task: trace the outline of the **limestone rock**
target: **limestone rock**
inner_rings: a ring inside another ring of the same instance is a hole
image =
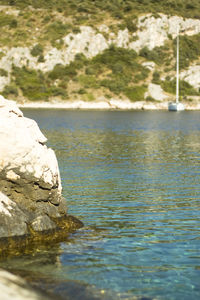
[[[180,73],[180,77],[181,79],[186,81],[187,82],[192,86],[197,89],[200,89],[200,65],[193,65],[188,68],[188,70],[183,71]]]
[[[133,34],[133,36],[139,38],[135,41],[130,43],[129,47],[139,52],[139,50],[146,46],[148,48],[151,50],[156,47],[164,46],[165,41],[169,39],[170,34],[174,39],[177,35],[177,27],[179,26],[181,34],[188,35],[194,35],[200,33],[200,21],[195,19],[185,19],[181,17],[177,16],[169,16],[160,13],[157,18],[151,14],[147,14],[139,17],[137,26],[138,28],[137,32]]]
[[[63,39],[64,45],[62,49],[58,49],[54,47],[46,46],[44,49],[44,62],[38,62],[38,57],[33,57],[31,54],[31,48],[27,47],[2,47],[0,50],[3,55],[0,59],[1,68],[8,72],[8,77],[0,76],[0,91],[2,91],[6,85],[9,85],[11,76],[12,67],[13,65],[21,68],[25,66],[32,69],[40,70],[43,72],[50,72],[58,64],[67,65],[75,59],[76,55],[80,53],[84,54],[87,58],[91,58],[102,52],[112,44],[139,52],[142,48],[146,47],[151,50],[157,47],[163,46],[166,41],[171,37],[176,39],[177,31],[177,27],[179,26],[181,35],[194,35],[200,33],[200,20],[196,19],[187,19],[177,16],[170,16],[159,13],[156,17],[151,14],[147,14],[139,16],[137,24],[137,32],[132,33],[126,28],[117,32],[112,32],[108,26],[104,25],[99,25],[96,29],[89,26],[80,26],[80,32],[67,34]],[[193,86],[197,86],[198,79],[195,79]],[[193,82],[193,81],[188,78],[188,82]]]
[[[145,97],[149,96],[158,101],[162,101],[167,99],[167,95],[165,95],[163,90],[160,85],[155,84],[151,83],[150,83],[148,87],[148,91],[145,96]]]
[[[1,299],[4,300],[13,300],[11,299],[20,300],[28,300],[26,299],[33,300],[49,300],[54,298],[44,294],[44,292],[40,292],[39,290],[34,289],[28,285],[28,284],[25,280],[20,277],[8,272],[4,270],[0,270],[0,289]],[[56,298],[59,299],[59,297]]]
[[[155,67],[155,63],[150,61],[146,62],[144,62],[143,61],[142,66],[147,68],[148,70],[153,71],[154,71]]]
[[[13,101],[9,101],[0,96],[0,195],[0,239],[26,235],[29,236],[33,233],[50,231],[59,229],[59,219],[62,219],[62,224],[67,211],[65,201],[62,195],[62,191],[61,182],[57,160],[54,151],[45,145],[47,139],[41,132],[36,122],[30,119],[24,117],[22,113]]]

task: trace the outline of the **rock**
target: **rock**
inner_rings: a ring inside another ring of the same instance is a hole
[[[44,62],[38,62],[38,57],[31,56],[31,48],[27,47],[2,47],[0,50],[3,55],[0,60],[1,68],[8,72],[8,77],[0,76],[0,91],[2,91],[6,85],[9,85],[11,76],[10,77],[13,65],[22,68],[23,66],[44,72],[50,72],[57,64],[66,65],[75,60],[76,54],[81,53],[90,59],[107,49],[112,43],[118,47],[133,49],[138,52],[143,48],[146,47],[152,50],[153,48],[163,46],[164,44],[170,37],[175,38],[177,34],[177,27],[180,26],[180,34],[187,35],[194,35],[200,33],[200,20],[196,19],[184,19],[178,16],[169,16],[159,13],[156,17],[151,14],[147,14],[143,15],[138,18],[137,26],[138,30],[134,33],[130,33],[127,28],[114,32],[110,31],[109,27],[105,25],[99,25],[96,30],[90,26],[80,26],[80,32],[67,34],[63,39],[64,45],[62,49],[48,46],[44,48]]]
[[[46,300],[55,299],[50,296],[45,294],[45,293],[31,287],[29,285],[25,280],[20,277],[8,272],[4,270],[0,270],[0,291],[1,299],[4,300],[14,300],[12,299],[19,300],[28,300],[26,299],[33,300]],[[60,298],[56,296],[56,300]]]
[[[45,145],[47,139],[41,132],[36,122],[30,119],[24,117],[22,113],[13,101],[9,101],[0,96],[0,197],[0,237],[1,251],[3,248],[3,241],[7,238],[7,245],[10,246],[9,238],[13,238],[26,236],[29,239],[41,239],[37,234],[54,232],[61,233],[63,226],[63,218],[67,224],[62,234],[80,227],[84,224],[75,221],[76,227],[73,223],[72,219],[68,219],[66,204],[65,200],[62,195],[62,188],[57,160],[54,151]]]
[[[160,85],[155,84],[151,83],[150,83],[148,87],[148,91],[145,96],[145,98],[149,96],[158,101],[162,101],[167,99],[167,96],[165,95],[163,90]]]
[[[143,62],[142,65],[144,67],[151,71],[154,71],[155,67],[155,63],[153,62],[149,61],[147,62]]]
[[[66,65],[75,60],[76,54],[83,54],[90,59],[102,52],[113,44],[116,46],[134,50],[138,52],[145,47],[152,50],[156,47],[164,46],[166,41],[177,36],[177,27],[180,26],[180,35],[195,35],[200,33],[200,20],[196,19],[187,19],[177,16],[170,16],[160,13],[156,17],[151,14],[146,14],[138,17],[137,25],[137,31],[133,33],[129,32],[127,28],[114,32],[113,33],[107,25],[99,25],[96,29],[90,26],[80,26],[80,32],[76,33],[70,33],[63,37],[63,46],[61,50],[54,47],[48,46],[44,47],[44,62],[38,62],[38,57],[31,56],[31,48],[27,47],[2,47],[0,51],[2,54],[0,61],[1,68],[8,72],[8,76],[0,76],[0,91],[3,91],[5,87],[10,84],[12,68],[14,66],[21,68],[25,66],[31,69],[40,70],[43,72],[48,72],[54,69],[57,64]],[[192,80],[188,77],[188,82],[191,82],[195,88],[198,84],[198,78]],[[153,67],[150,64],[149,69]]]
[[[56,229],[56,224],[46,215],[41,215],[37,217],[31,222],[31,226],[33,230],[39,232],[37,231],[43,232],[41,231],[46,231],[50,229],[53,230],[51,229]]]
[[[104,50],[109,47],[109,43],[108,43],[102,33],[97,33],[92,27],[88,26],[80,26],[80,33],[74,34],[71,33],[64,37],[63,39],[64,43],[68,46],[64,53],[65,59],[65,60],[68,59],[68,61],[74,60],[75,55],[78,53],[82,53],[86,55],[86,57],[91,58],[95,56]]]
[[[170,34],[172,38],[176,38],[177,34],[177,27],[180,26],[180,33],[186,35],[194,35],[200,33],[200,20],[192,19],[184,19],[178,16],[169,16],[159,13],[156,18],[151,14],[146,14],[139,17],[137,25],[138,29],[136,33],[133,34],[134,37],[137,37],[137,40],[130,43],[129,47],[139,52],[143,47],[147,47],[151,50],[156,47],[164,46],[165,41],[169,39]]]
[[[188,70],[182,71],[180,74],[180,79],[184,80],[190,84],[192,86],[197,89],[200,89],[200,66],[198,65],[193,65],[188,68]]]

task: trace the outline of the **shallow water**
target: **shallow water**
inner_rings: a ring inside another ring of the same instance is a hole
[[[48,138],[48,145],[56,151],[61,174],[64,195],[67,201],[69,212],[84,221],[85,227],[69,237],[68,241],[49,249],[40,249],[33,255],[10,259],[4,263],[7,267],[32,272],[44,279],[43,284],[64,296],[70,296],[76,299],[89,299],[87,289],[92,300],[97,296],[102,299],[115,298],[130,298],[135,295],[161,299],[200,299],[200,166],[200,112],[190,112],[172,113],[161,111],[151,112],[137,111],[97,111],[33,110],[24,110],[24,115],[35,119],[43,132]],[[54,283],[54,287],[44,282],[46,277]],[[74,293],[78,284],[81,294]]]

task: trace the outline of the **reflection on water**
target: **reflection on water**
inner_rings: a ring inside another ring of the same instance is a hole
[[[61,173],[64,197],[66,197],[70,213],[75,215],[83,221],[85,226],[64,243],[50,250],[42,249],[32,256],[9,260],[5,263],[13,268],[35,272],[48,275],[48,279],[58,282],[54,285],[54,290],[66,291],[72,295],[72,284],[78,283],[80,287],[89,287],[91,300],[95,297],[91,289],[97,290],[101,299],[131,297],[135,295],[144,295],[151,298],[168,299],[200,299],[199,277],[200,273],[200,203],[200,171],[199,167],[200,153],[200,112],[184,112],[180,114],[164,112],[108,112],[32,110],[26,110],[25,115],[34,118],[48,138],[49,145],[56,151]],[[47,257],[55,257],[48,261]]]

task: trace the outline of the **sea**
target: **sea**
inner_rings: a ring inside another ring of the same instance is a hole
[[[68,213],[77,217],[84,223],[84,227],[66,237],[66,241],[47,247],[42,246],[30,253],[15,257],[9,257],[0,263],[0,266],[23,276],[35,287],[42,288],[47,292],[63,299],[84,300],[101,299],[136,299],[193,300],[200,299],[200,111],[169,112],[165,111],[113,111],[41,109],[23,109],[24,116],[36,120],[41,130],[48,139],[47,145],[55,151],[58,160],[64,196],[68,207]]]

